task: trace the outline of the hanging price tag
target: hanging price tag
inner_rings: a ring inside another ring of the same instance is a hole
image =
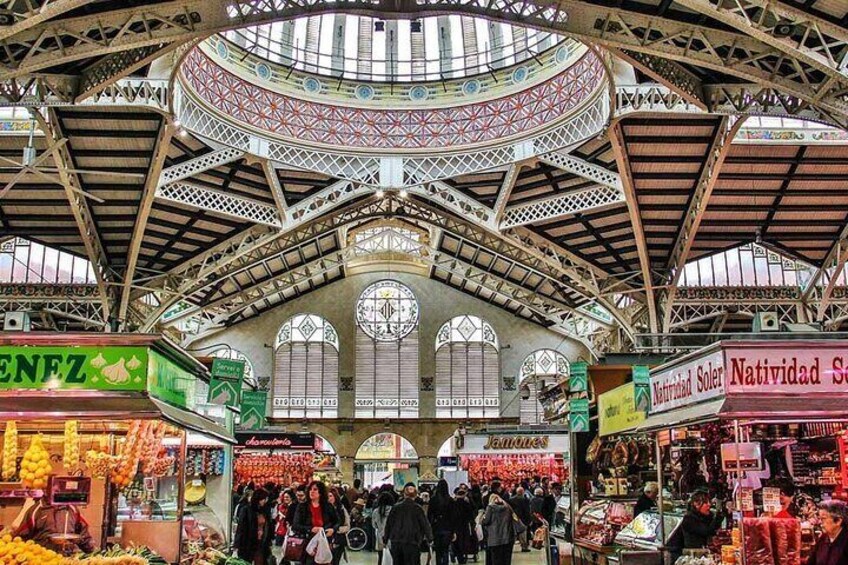
[[[740,505],[742,511],[754,511],[753,488],[743,487],[739,491]]]
[[[781,511],[782,507],[780,500],[780,489],[773,487],[765,487],[763,490],[763,501],[764,511],[769,512],[776,513]]]

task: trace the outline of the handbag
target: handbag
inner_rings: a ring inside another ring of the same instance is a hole
[[[527,531],[527,527],[519,517],[513,511],[512,515],[513,519],[513,530],[516,537],[521,535]]]
[[[302,538],[296,537],[291,535],[287,535],[284,542],[283,560],[293,562],[298,562],[302,561],[306,545],[306,540]]]

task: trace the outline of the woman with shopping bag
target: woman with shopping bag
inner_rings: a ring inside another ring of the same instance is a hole
[[[323,543],[329,548],[329,541],[337,529],[339,521],[337,513],[333,506],[329,503],[327,487],[320,481],[312,481],[307,490],[307,500],[305,504],[298,505],[292,526],[293,532],[307,540],[306,549],[302,558],[303,565],[324,565],[332,562],[332,551],[329,551],[329,559],[323,551]],[[313,553],[309,552],[310,546],[314,549]],[[318,540],[314,541],[317,535]]]

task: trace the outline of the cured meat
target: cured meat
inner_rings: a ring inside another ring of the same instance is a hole
[[[639,451],[636,464],[641,467],[646,467],[650,464],[651,458],[651,445],[648,441],[643,441],[638,444],[638,451]]]
[[[800,521],[793,519],[781,519],[771,518],[769,523],[774,559],[776,565],[800,565],[801,561],[801,534]]]
[[[627,444],[628,452],[628,465],[635,465],[637,462],[639,454],[639,448],[638,444],[635,439],[631,439]]]
[[[592,441],[589,446],[587,450],[586,461],[591,464],[596,461],[601,450],[602,444],[600,436],[598,434]]]
[[[744,541],[747,565],[775,565],[774,554],[772,543],[770,527],[770,519],[766,518],[744,518]]]
[[[612,451],[612,466],[617,467],[625,466],[628,464],[629,454],[627,443],[624,441],[618,441]]]

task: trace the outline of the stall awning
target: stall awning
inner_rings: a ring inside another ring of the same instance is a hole
[[[780,396],[756,397],[755,396],[727,396],[721,410],[721,418],[746,420],[754,419],[775,422],[783,421],[787,423],[796,422],[800,420],[819,420],[848,419],[848,404],[843,396],[834,395],[826,396],[815,395],[795,396]]]
[[[163,419],[182,427],[234,445],[236,440],[226,429],[215,422],[198,414],[175,407],[144,394],[131,393],[121,394],[108,394],[85,391],[42,392],[27,394],[0,394],[0,420],[37,420],[65,418],[86,421],[99,421],[141,419]]]
[[[164,419],[187,429],[212,437],[229,444],[234,445],[237,443],[235,437],[224,428],[211,420],[198,414],[177,408],[156,399],[150,398],[151,402],[156,405]]]
[[[716,419],[725,402],[724,398],[719,399],[649,416],[640,424],[636,427],[634,431],[639,432],[647,432],[667,428],[686,425],[690,425]]]
[[[769,422],[796,422],[800,420],[848,420],[848,405],[842,397],[836,396],[729,396],[683,408],[652,415],[635,428],[633,432],[647,432],[661,429],[695,424],[718,419],[728,420],[737,419],[746,421],[753,420]]]

